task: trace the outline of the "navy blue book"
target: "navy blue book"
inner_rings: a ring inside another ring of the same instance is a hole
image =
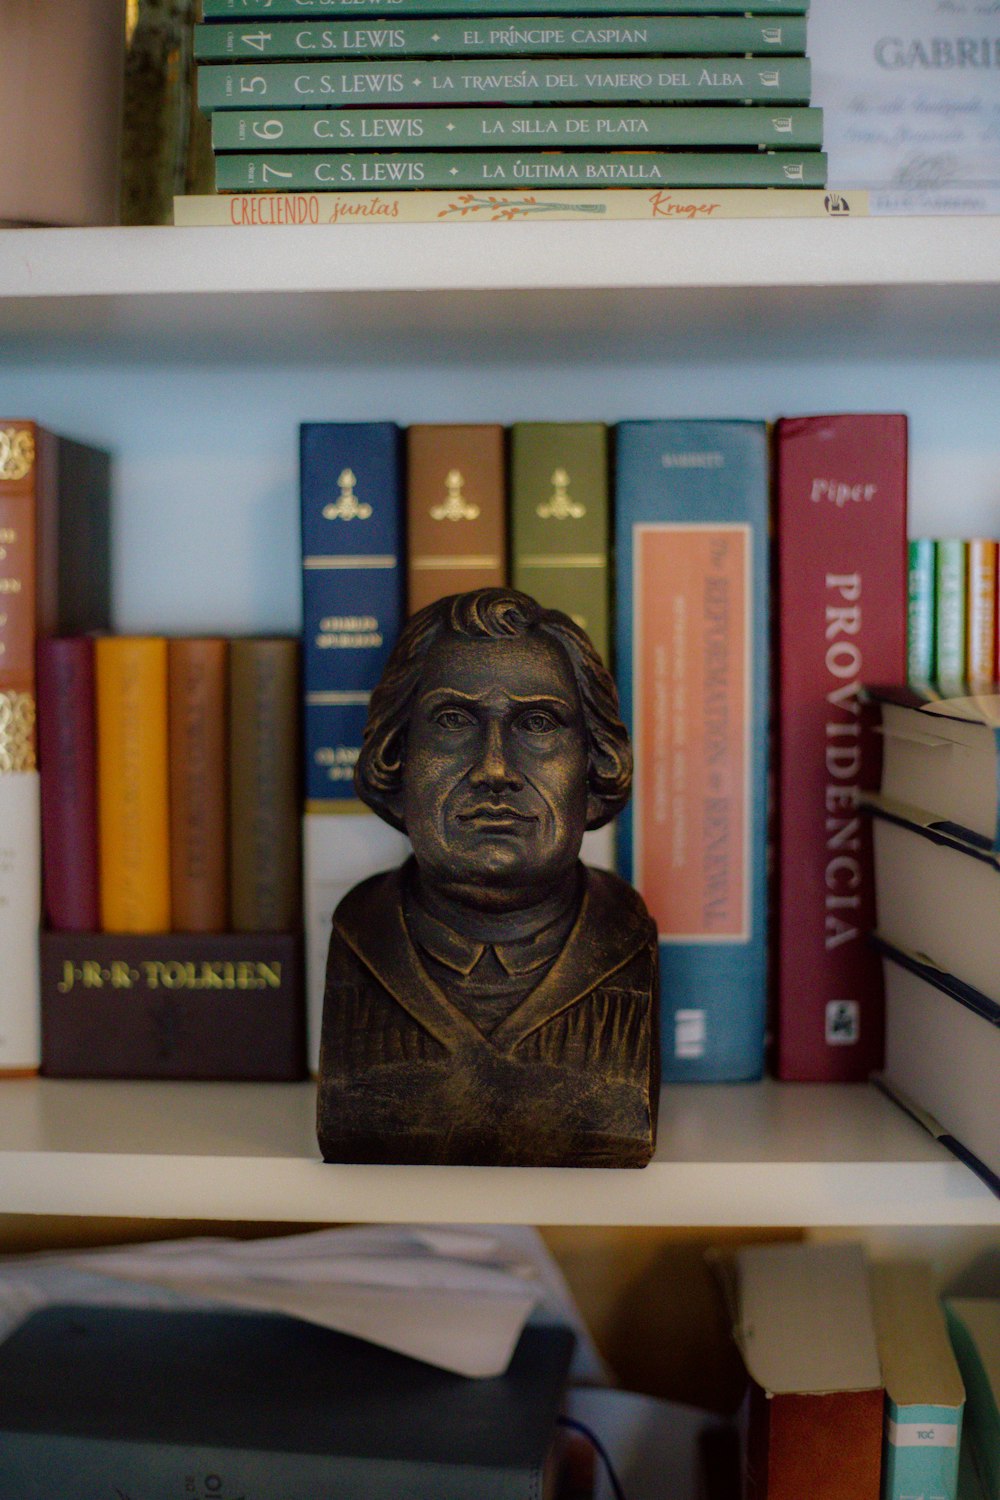
[[[319,810],[354,800],[353,772],[362,741],[370,693],[378,681],[401,626],[404,606],[402,449],[400,428],[389,422],[309,422],[300,426],[300,475],[303,596],[306,809]]]
[[[619,820],[619,867],[643,896],[659,931],[664,1081],[734,1081],[758,1078],[763,1070],[766,1005],[766,862],[768,741],[768,455],[766,427],[761,421],[627,421],[616,428],[616,666],[623,711],[634,742],[635,772],[632,800]]]
[[[456,1375],[345,1335],[275,1314],[56,1306],[34,1314],[0,1345],[0,1494],[7,1500],[334,1500],[543,1500],[552,1493],[554,1438],[575,1336],[565,1327],[528,1325],[505,1374],[481,1380]]]

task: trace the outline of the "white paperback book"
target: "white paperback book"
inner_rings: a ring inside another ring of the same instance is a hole
[[[831,189],[868,189],[870,214],[997,213],[1000,206],[1000,5],[990,0],[813,0],[809,17],[808,50],[813,66],[812,102],[824,110],[824,148],[828,154]]]
[[[39,932],[41,913],[40,816],[39,776],[36,770],[0,773],[0,1072],[36,1071],[40,1062]]]

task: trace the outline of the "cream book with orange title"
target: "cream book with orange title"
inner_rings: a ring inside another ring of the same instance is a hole
[[[95,660],[98,738],[98,783],[102,930],[114,932],[162,932],[171,926],[170,894],[168,730],[168,642],[162,637],[106,636],[96,640]]]

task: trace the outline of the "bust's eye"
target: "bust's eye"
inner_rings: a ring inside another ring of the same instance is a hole
[[[558,722],[552,714],[540,709],[528,711],[519,719],[520,728],[531,735],[544,735],[552,733],[560,727]]]
[[[461,709],[451,707],[439,710],[434,716],[434,722],[447,731],[454,732],[462,731],[474,722],[470,715]]]

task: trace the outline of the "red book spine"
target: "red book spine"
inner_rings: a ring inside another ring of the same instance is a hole
[[[781,1079],[803,1081],[861,1081],[882,1062],[884,1006],[879,958],[866,939],[876,920],[870,828],[857,806],[859,790],[876,775],[877,745],[863,736],[859,689],[864,684],[906,682],[906,566],[907,424],[904,415],[850,414],[783,420],[776,425],[777,647],[777,1073]]]
[[[93,641],[86,637],[40,638],[37,648],[38,732],[41,801],[44,912],[46,925],[55,930],[94,931],[100,926],[96,784],[96,752]]]

